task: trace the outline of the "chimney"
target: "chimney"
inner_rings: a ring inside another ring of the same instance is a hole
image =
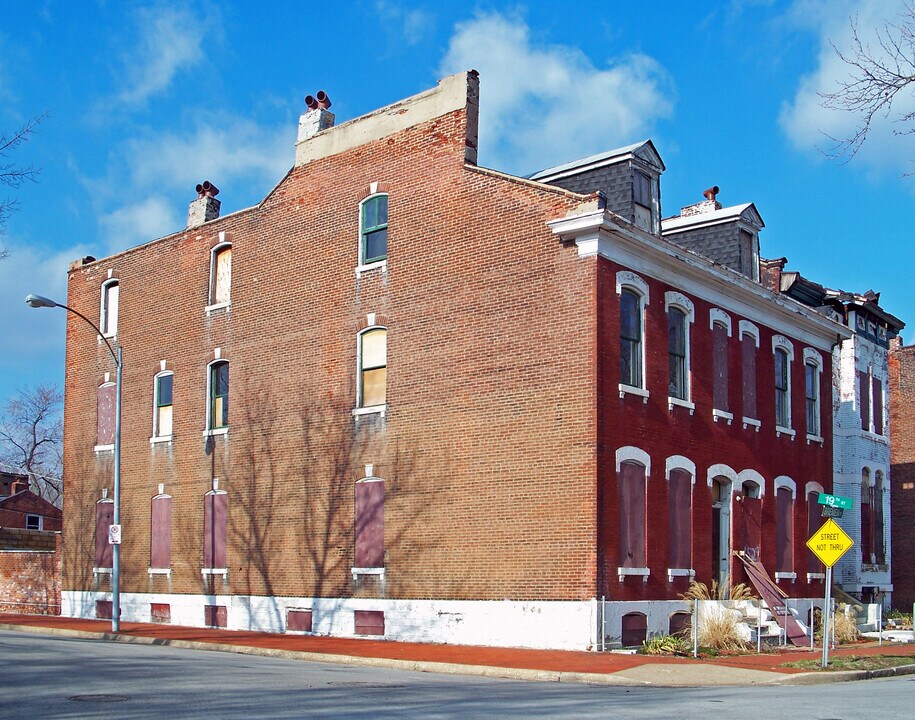
[[[14,495],[18,493],[29,489],[29,484],[27,480],[17,480],[12,483],[10,490],[11,495]]]
[[[328,111],[332,104],[326,93],[321,89],[315,96],[310,95],[306,96],[305,101],[307,111],[300,117],[298,131],[297,143],[304,141],[333,126],[335,119],[335,115]]]
[[[781,279],[782,273],[787,262],[787,258],[784,257],[770,260],[759,258],[759,269],[760,281],[763,286],[772,291],[777,293],[781,292]]]
[[[705,201],[681,208],[680,217],[686,217],[693,216],[722,209],[722,205],[718,202],[716,198],[720,191],[719,186],[712,186],[703,192],[703,196],[706,198]]]
[[[207,222],[218,218],[220,210],[221,202],[214,197],[219,193],[219,189],[208,180],[196,186],[196,191],[199,197],[190,203],[188,213],[187,228],[193,228],[198,227]]]

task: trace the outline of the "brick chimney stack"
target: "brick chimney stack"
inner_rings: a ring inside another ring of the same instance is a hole
[[[297,143],[304,141],[333,126],[335,121],[335,115],[328,111],[332,104],[326,93],[320,89],[315,96],[309,95],[304,99],[308,110],[300,117],[298,131]]]
[[[12,483],[10,490],[12,496],[18,493],[29,489],[29,484],[27,480],[17,480]]]
[[[782,273],[787,262],[787,258],[783,257],[775,259],[767,260],[760,257],[759,264],[759,272],[761,284],[768,289],[776,293],[781,292],[781,279]]]
[[[196,186],[198,198],[190,203],[188,213],[187,228],[199,227],[206,222],[217,219],[219,215],[221,203],[215,196],[219,193],[219,189],[208,180]]]

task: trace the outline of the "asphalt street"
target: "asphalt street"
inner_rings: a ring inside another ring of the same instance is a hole
[[[786,720],[871,720],[876,714],[891,718],[912,717],[915,677],[802,687],[654,688],[592,686],[551,682],[528,682],[355,667],[232,654],[0,632],[0,719],[53,718],[424,718],[636,718],[707,719],[711,715],[750,718],[775,717]]]

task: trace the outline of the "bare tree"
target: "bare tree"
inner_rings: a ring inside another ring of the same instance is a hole
[[[50,502],[60,505],[63,491],[62,476],[62,410],[63,394],[59,386],[52,384],[21,388],[5,405],[0,420],[0,461],[6,466],[29,475],[31,490]]]
[[[915,35],[915,7],[907,0],[902,5],[899,22],[885,22],[882,28],[876,29],[876,47],[860,37],[857,17],[849,19],[852,34],[850,51],[842,52],[833,44],[834,49],[841,60],[850,67],[850,79],[839,82],[837,91],[830,93],[820,93],[822,107],[836,109],[856,114],[859,119],[855,132],[848,137],[838,138],[827,135],[834,144],[825,153],[834,158],[845,157],[849,159],[855,155],[866,140],[876,117],[889,118],[893,113],[893,105],[903,91],[915,89]],[[899,124],[898,134],[914,133],[915,110],[904,110],[897,113],[894,122]]]
[[[24,166],[8,161],[10,154],[19,146],[25,143],[36,130],[37,126],[44,120],[47,113],[32,118],[16,131],[10,134],[0,134],[0,184],[13,189],[18,188],[28,181],[37,181],[39,170],[32,166]],[[7,218],[17,207],[17,200],[5,199],[0,199],[0,231],[2,231]],[[0,248],[0,259],[5,258],[9,252],[5,249]]]

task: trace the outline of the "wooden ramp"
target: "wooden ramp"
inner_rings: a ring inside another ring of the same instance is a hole
[[[785,632],[789,641],[796,646],[803,647],[809,646],[810,641],[805,631],[797,621],[791,611],[784,602],[787,596],[771,578],[761,563],[750,559],[743,553],[736,552],[734,553],[743,563],[749,579],[760,596],[766,603],[774,619]]]

